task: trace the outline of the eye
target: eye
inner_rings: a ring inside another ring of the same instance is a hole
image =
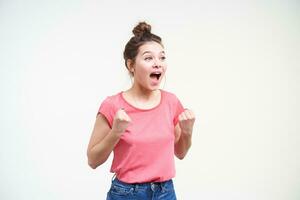
[[[166,60],[166,58],[167,57],[163,56],[160,58],[162,61]]]
[[[145,60],[148,61],[152,60],[152,57],[146,57]]]

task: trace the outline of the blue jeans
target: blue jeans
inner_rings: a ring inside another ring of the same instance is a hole
[[[174,181],[170,180],[163,182],[141,183],[135,184],[131,184],[125,183],[115,178],[112,182],[111,188],[107,194],[107,196],[106,200],[176,200],[176,195],[174,189],[173,182]]]

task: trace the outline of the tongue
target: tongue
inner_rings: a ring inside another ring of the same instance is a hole
[[[157,75],[152,74],[151,76],[150,74],[151,81],[153,85],[155,85],[159,84],[159,79]]]

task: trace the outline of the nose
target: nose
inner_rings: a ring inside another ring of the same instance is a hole
[[[159,59],[155,59],[153,64],[153,68],[161,68],[162,67],[162,63]]]

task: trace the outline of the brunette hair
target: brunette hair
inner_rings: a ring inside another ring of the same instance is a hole
[[[146,42],[150,42],[153,41],[158,43],[163,46],[162,41],[160,37],[156,35],[151,33],[151,25],[150,25],[145,22],[139,22],[139,24],[135,26],[133,30],[132,31],[134,35],[127,43],[124,50],[123,55],[125,61],[125,65],[130,72],[129,66],[127,66],[127,63],[128,59],[133,60],[131,61],[135,62],[136,55],[137,57],[139,47],[146,43]],[[130,71],[131,75],[133,75],[132,71],[131,73]]]

